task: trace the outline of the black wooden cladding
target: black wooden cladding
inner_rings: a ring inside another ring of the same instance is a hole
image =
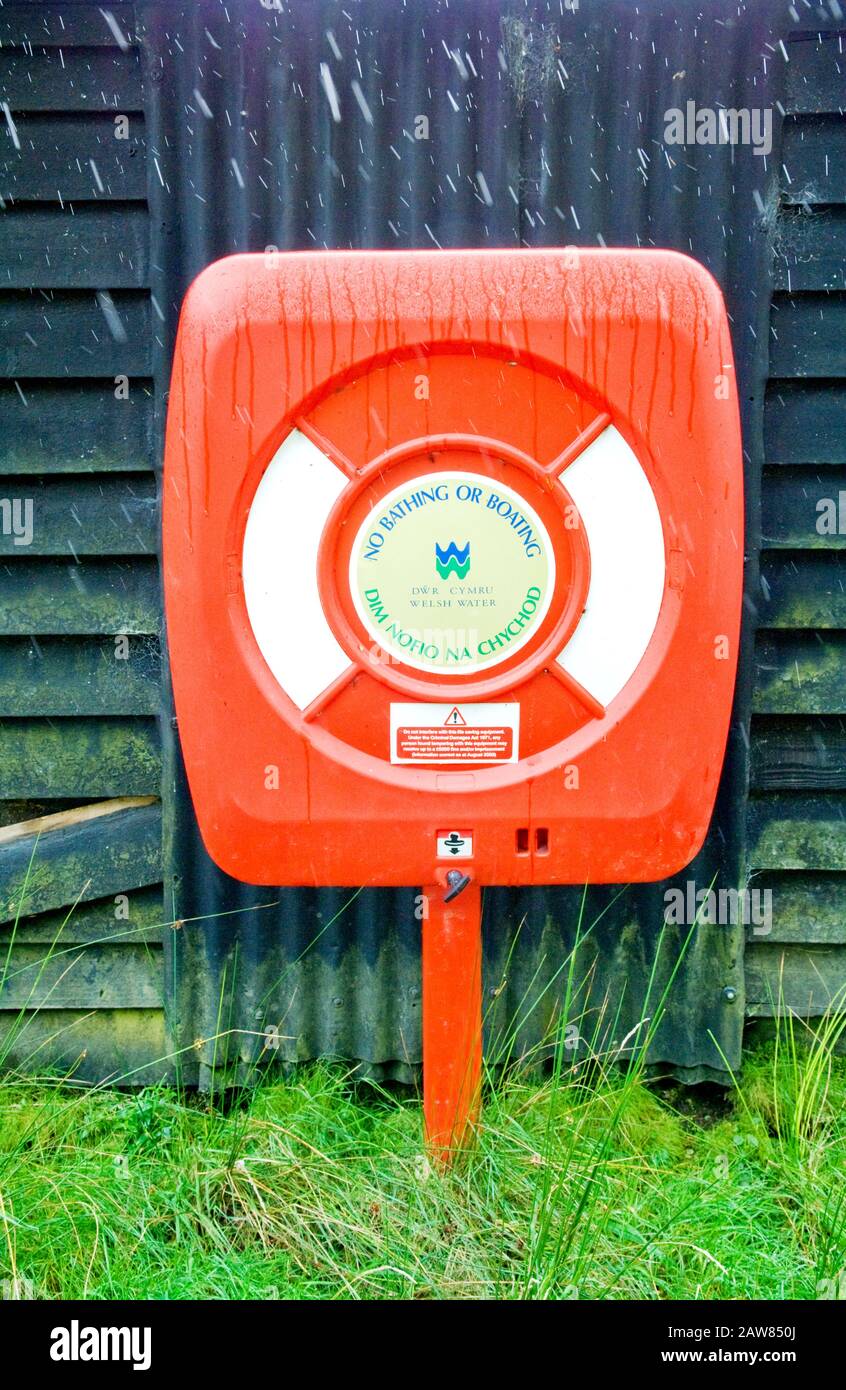
[[[783,180],[782,197],[785,206],[796,204],[841,205],[846,203],[846,122],[840,114],[812,117],[792,117],[784,123],[781,164]]]
[[[834,1009],[843,1009],[843,948],[822,946],[795,948],[787,951],[775,943],[756,942],[746,947],[746,1011],[749,1018],[764,1017],[787,1013],[814,1020]]]
[[[146,200],[146,167],[142,117],[123,114],[116,117],[110,111],[72,115],[65,113],[18,114],[13,118],[14,140],[8,125],[0,165],[0,194],[6,202],[55,201],[58,194],[62,200]],[[116,139],[116,121],[126,121],[126,138]]]
[[[771,321],[770,370],[774,380],[790,378],[826,378],[846,375],[846,293],[809,293],[793,296],[780,293],[773,296]]]
[[[113,899],[109,898],[80,901],[71,913],[64,907],[58,911],[48,911],[21,918],[16,925],[12,920],[0,920],[0,949],[8,948],[13,934],[15,943],[31,946],[42,946],[44,952],[79,945],[103,945],[112,942],[126,942],[137,945],[160,946],[163,926],[160,885],[138,889],[126,895],[126,916],[116,920]]]
[[[64,556],[156,554],[158,545],[158,523],[155,480],[151,474],[102,476],[64,474],[57,478],[7,477],[3,484],[3,497],[13,507],[23,508],[28,501],[32,507],[32,536],[25,548],[27,556]],[[0,534],[0,557],[21,557],[21,536],[10,530]]]
[[[756,884],[772,892],[773,927],[766,940],[751,934],[745,951],[748,1015],[757,1017],[786,1009],[817,1016],[833,1003],[842,1008],[846,971],[846,775],[846,684],[842,554],[846,529],[846,348],[846,300],[842,267],[846,261],[846,65],[842,35],[807,35],[789,44],[784,125],[778,169],[779,198],[770,325],[770,376],[764,423],[765,462],[761,525],[762,564],[751,738],[748,856]]]
[[[778,907],[765,942],[771,946],[805,946],[820,944],[846,947],[846,876],[835,871],[806,872],[795,870],[760,871],[755,877],[755,885],[761,892],[769,891]],[[764,939],[751,921],[747,929],[747,947]]]
[[[762,790],[846,790],[846,722],[839,716],[820,717],[816,714],[812,717],[798,716],[782,716],[754,721],[755,736],[752,747],[751,772],[753,785]]]
[[[164,900],[160,807],[139,801],[98,808],[76,825],[0,839],[0,920],[12,921],[26,892],[0,1038],[15,1062],[142,1080],[175,1068],[159,1059],[179,1044],[183,1079],[209,1084],[248,1075],[269,1022],[283,1035],[279,1060],[330,1053],[356,1059],[374,1074],[414,1077],[419,1057],[419,931],[411,892],[250,890],[216,872],[199,843],[162,687],[157,481],[170,354],[180,300],[192,277],[218,255],[273,246],[665,245],[696,254],[723,284],[732,318],[747,460],[747,583],[739,690],[720,802],[706,852],[679,881],[738,883],[745,869],[772,893],[773,918],[765,938],[753,926],[699,928],[678,978],[654,1059],[695,1080],[740,1060],[745,935],[746,1012],[757,1017],[783,1005],[818,1014],[846,979],[846,592],[843,531],[820,531],[820,502],[846,493],[846,31],[829,8],[715,1],[696,8],[597,0],[576,10],[543,0],[358,0],[96,3],[70,1],[0,6],[0,234],[0,498],[34,503],[31,545],[0,534],[0,800],[50,805],[164,794]],[[688,931],[660,933],[665,884],[624,890],[541,890],[484,894],[488,1054],[514,1029],[518,1051],[537,1047],[561,997],[556,972],[577,931],[591,930],[580,955],[581,1001],[600,1040],[613,1041],[641,1018],[656,955],[659,992]],[[662,141],[663,111],[692,97],[700,105],[769,106],[775,117],[773,157],[727,147],[670,149]],[[35,961],[56,935],[68,954],[39,977]],[[325,63],[340,94],[342,121],[335,122],[319,74]],[[10,1016],[28,1003],[28,1034],[10,1043]],[[238,1042],[213,1043],[222,1004]],[[430,139],[413,139],[416,115],[429,117]]]
[[[20,378],[0,382],[0,413],[5,424],[0,436],[0,474],[105,472],[150,470],[153,456],[153,384],[145,378],[131,378],[124,368],[136,350],[127,346],[124,362],[116,361],[128,378],[128,390],[110,376],[105,380],[52,380]],[[79,341],[64,339],[65,362],[86,363],[90,344],[83,311]],[[65,378],[64,369],[56,375]]]
[[[748,857],[752,870],[805,869],[824,871],[846,869],[846,797],[838,794],[820,795],[815,792],[798,792],[793,795],[787,793],[757,794],[750,799],[748,815]],[[813,939],[813,920],[808,921],[809,939]]]
[[[842,425],[846,401],[846,380],[836,378],[837,367],[833,361],[826,380],[801,381],[781,379],[772,380],[768,387],[765,412],[765,438],[767,464],[806,464],[810,465],[846,463],[846,445]]]
[[[846,524],[843,530],[820,529],[825,513],[846,523],[846,497],[841,504],[841,495],[846,489],[846,464],[819,467],[804,465],[798,467],[780,466],[766,468],[763,473],[761,543],[764,549],[817,549],[827,551],[841,549],[846,545]]]
[[[4,1005],[9,1010],[30,1008],[34,992],[38,996],[40,1010],[64,1009],[82,1010],[119,1008],[157,1009],[162,1007],[160,948],[152,950],[144,944],[121,943],[119,950],[111,942],[103,946],[88,944],[81,950],[60,949],[46,955],[41,943],[30,946],[15,941],[15,968],[8,973],[4,989]]]
[[[846,631],[770,630],[759,633],[756,645],[756,676],[753,697],[753,712],[767,714],[846,714]]]
[[[143,102],[139,53],[135,47],[125,54],[112,46],[77,45],[66,39],[48,48],[16,46],[0,48],[0,76],[5,100],[14,113],[58,112],[68,116],[83,113],[107,114],[111,117],[115,112],[133,114],[143,112]],[[72,33],[77,33],[78,19],[74,16],[71,22]]]
[[[63,60],[67,50],[108,49],[113,63],[120,61],[124,72],[124,60],[131,64],[130,70],[137,68],[137,56],[130,47],[135,43],[135,17],[134,6],[123,3],[110,4],[107,9],[84,0],[68,0],[64,3],[44,3],[40,0],[11,0],[0,8],[0,46],[41,58],[55,52]]]
[[[161,677],[159,644],[156,638],[122,635],[66,637],[52,636],[5,638],[0,667],[0,718],[121,715],[157,716],[161,701]]]
[[[160,745],[155,719],[105,717],[95,718],[28,719],[0,720],[0,799],[13,800],[28,796],[38,799],[111,798],[159,794],[161,774]]]
[[[777,289],[794,293],[808,291],[841,291],[846,289],[846,266],[843,261],[843,247],[846,236],[846,206],[821,206],[819,210],[809,214],[804,207],[785,205],[777,227],[774,282]]]
[[[804,32],[791,36],[788,65],[785,74],[784,107],[788,113],[819,114],[835,113],[842,116],[846,110],[846,56],[842,26],[836,24],[836,10],[819,5],[807,15],[800,16]]]
[[[161,712],[159,534],[153,424],[154,313],[150,296],[148,177],[140,54],[132,36],[135,18],[127,6],[30,4],[0,8],[0,206],[0,495],[8,506],[31,506],[32,530],[26,545],[6,526],[0,538],[0,797],[12,814],[28,801],[38,811],[97,802],[69,824],[37,820],[17,834],[0,831],[0,936],[9,935],[20,912],[4,982],[0,1048],[13,1066],[70,1068],[77,1076],[152,1079],[163,1071],[144,1067],[164,1055],[159,717]]]
[[[0,288],[25,289],[37,284],[59,289],[133,289],[149,284],[149,236],[146,207],[135,202],[111,203],[78,203],[74,208],[30,201],[9,203],[0,221]]]
[[[0,635],[17,636],[37,635],[154,634],[160,630],[161,622],[158,567],[154,555],[129,561],[98,557],[94,559],[76,559],[70,553],[66,559],[48,558],[43,560],[11,558],[0,564]]]
[[[124,374],[137,379],[149,375],[151,368],[151,308],[148,293],[141,291],[31,291],[0,291],[0,375],[17,379],[60,378],[111,378]],[[74,342],[73,356],[68,355],[68,340]],[[102,395],[107,387],[104,381],[98,390]],[[114,397],[124,406],[128,403],[118,396]]]
[[[771,628],[842,628],[846,625],[846,559],[840,550],[833,548],[822,552],[818,550],[768,550],[761,557],[760,594],[753,606],[760,626]]]
[[[135,804],[123,798],[111,804],[94,803],[82,818],[53,832],[43,830],[38,821],[23,826],[23,832],[10,839],[8,830],[0,833],[0,918],[13,920],[24,902],[27,916],[65,909],[76,902],[102,899],[159,883],[161,871],[161,807],[149,798]],[[124,918],[116,917],[112,903],[112,925],[119,936],[125,931]]]

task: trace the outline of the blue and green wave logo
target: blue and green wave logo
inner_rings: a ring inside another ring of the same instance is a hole
[[[439,575],[442,579],[447,579],[452,572],[462,581],[466,576],[470,566],[470,545],[469,540],[461,549],[454,541],[450,541],[444,549],[436,541],[435,548],[436,567]]]

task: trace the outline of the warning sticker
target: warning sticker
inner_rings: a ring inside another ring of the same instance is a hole
[[[514,762],[518,757],[519,727],[519,703],[472,703],[457,705],[429,703],[397,703],[391,705],[391,762],[397,764],[468,764]]]

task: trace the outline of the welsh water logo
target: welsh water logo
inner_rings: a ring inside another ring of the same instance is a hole
[[[445,580],[453,572],[461,581],[466,577],[470,566],[470,541],[466,543],[463,548],[459,548],[454,541],[450,541],[444,549],[435,541],[435,549],[436,567],[440,577]]]

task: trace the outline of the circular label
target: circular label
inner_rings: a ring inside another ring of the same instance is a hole
[[[545,527],[527,501],[510,487],[482,474],[461,471],[421,474],[386,495],[364,520],[353,544],[350,561],[350,587],[357,614],[383,651],[410,666],[433,673],[458,675],[478,671],[505,661],[529,641],[548,611],[555,584],[555,556]]]

